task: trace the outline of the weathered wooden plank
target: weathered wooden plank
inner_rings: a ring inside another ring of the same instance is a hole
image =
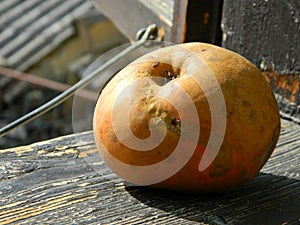
[[[26,146],[10,149],[0,150],[0,224],[125,224],[264,224],[300,224],[300,154],[299,149],[300,145],[299,134],[300,126],[282,119],[282,127],[280,140],[274,153],[269,161],[252,182],[231,193],[215,195],[195,195],[138,187],[125,183],[110,171],[99,158],[93,140],[91,132],[67,136]]]
[[[222,0],[155,0],[151,1],[145,0],[134,1],[136,0],[120,1],[114,0],[110,1],[100,0],[93,0],[93,2],[99,11],[100,11],[113,21],[117,28],[130,39],[134,39],[136,32],[140,29],[145,27],[151,23],[156,23],[164,35],[164,40],[169,42],[178,43],[196,41],[212,43],[220,45],[221,43],[221,34],[220,23],[222,11]]]
[[[278,75],[274,72],[265,71],[263,74],[272,88],[273,92],[275,93],[276,99],[278,103],[280,111],[282,117],[287,118],[294,121],[300,124],[300,76],[295,74],[283,75]]]
[[[300,74],[300,1],[296,0],[286,0],[282,1],[274,0],[240,0],[238,1],[224,0],[222,21],[223,37],[223,41],[222,45],[227,48],[237,52],[249,59],[263,70],[270,69],[274,70],[278,74]]]
[[[151,1],[143,0],[129,0],[125,1],[113,0],[108,1],[104,0],[92,0],[97,9],[110,19],[122,33],[130,39],[135,40],[136,35],[137,31],[148,26],[150,24],[154,23],[160,28],[164,30],[166,40],[171,41],[173,40],[171,33],[173,19],[174,5],[174,0],[164,0],[166,1],[158,0]],[[179,35],[182,35],[180,31]]]

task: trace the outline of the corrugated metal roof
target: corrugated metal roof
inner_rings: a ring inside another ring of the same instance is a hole
[[[74,34],[75,30],[73,23],[74,19],[88,11],[93,7],[90,1],[84,0],[0,0],[0,65],[19,70],[25,70],[31,66],[69,37]]]

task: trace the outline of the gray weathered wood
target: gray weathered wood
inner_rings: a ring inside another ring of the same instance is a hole
[[[148,26],[150,24],[154,23],[160,28],[164,30],[166,40],[171,41],[175,41],[176,37],[171,36],[177,34],[181,36],[183,32],[180,28],[178,31],[172,31],[172,27],[173,19],[174,8],[178,10],[177,3],[174,3],[174,0],[164,0],[166,1],[158,0],[149,1],[145,0],[129,0],[125,1],[113,0],[108,1],[104,0],[92,0],[97,9],[110,19],[111,19],[118,29],[130,39],[134,41],[137,31]]]
[[[159,37],[169,42],[178,43],[195,41],[206,42],[220,45],[221,39],[220,21],[222,6],[222,0],[166,0],[129,0],[125,1],[113,0],[108,1],[104,0],[92,0],[97,9],[107,16],[125,36],[133,40],[137,31],[151,23],[155,23],[160,29]]]
[[[252,182],[231,193],[215,195],[202,195],[188,194],[138,187],[125,183],[110,171],[98,157],[91,132],[67,136],[30,145],[0,151],[0,224],[133,224],[215,224],[219,225],[230,224],[285,224],[300,224],[300,151],[299,126],[283,120],[280,140],[273,155],[265,166]]]
[[[300,0],[240,0],[236,1],[228,0],[224,0],[222,21],[223,37],[223,46],[239,53],[249,59],[262,69],[274,69],[277,74],[300,74]]]

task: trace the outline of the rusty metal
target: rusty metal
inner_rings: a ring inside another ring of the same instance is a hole
[[[56,106],[60,104],[74,94],[77,90],[86,86],[98,76],[106,69],[113,64],[117,62],[130,53],[136,49],[144,45],[149,38],[154,36],[157,31],[157,26],[154,24],[152,24],[147,27],[146,31],[140,40],[133,43],[128,47],[118,54],[110,59],[97,69],[83,78],[68,89],[59,95],[43,105],[11,123],[4,127],[0,129],[0,138],[12,130],[24,124],[29,122],[34,119],[47,112]]]

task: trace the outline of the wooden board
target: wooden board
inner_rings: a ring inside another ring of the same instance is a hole
[[[165,41],[177,43],[196,41],[212,43],[220,45],[221,43],[221,31],[220,26],[222,7],[222,0],[150,0],[129,0],[125,1],[113,0],[108,1],[104,0],[92,0],[93,3],[99,11],[109,18],[124,35],[134,41],[136,33],[139,29],[143,28],[152,23],[155,23],[161,31],[159,36]]]
[[[172,31],[173,15],[175,9],[179,9],[179,1],[175,2],[172,0],[154,0],[150,1],[144,0],[129,0],[125,1],[113,0],[108,1],[104,0],[92,0],[93,4],[95,5],[97,9],[110,19],[123,34],[131,40],[135,40],[136,34],[139,30],[146,27],[150,24],[154,23],[160,28],[164,30],[166,40],[170,41],[174,41],[178,38],[177,35],[181,36],[183,32],[178,26],[177,29],[176,34]]]
[[[222,21],[223,39],[222,45],[227,48],[236,51],[250,60],[263,70],[269,69],[273,70],[278,74],[300,74],[300,0],[286,0],[282,1],[274,0],[239,0],[235,1],[229,0],[224,0]]]
[[[280,141],[272,157],[251,183],[232,193],[213,195],[195,195],[137,187],[125,183],[110,171],[98,157],[91,132],[67,136],[30,145],[0,151],[0,224],[141,224],[215,224],[219,225],[230,224],[300,224],[300,151],[299,126],[283,120]]]

